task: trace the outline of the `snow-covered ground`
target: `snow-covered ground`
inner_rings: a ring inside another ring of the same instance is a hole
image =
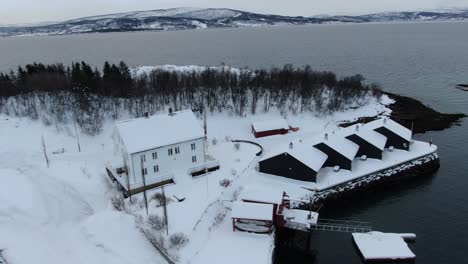
[[[231,116],[225,113],[213,113],[208,116],[208,128],[209,150],[210,155],[218,159],[222,169],[194,179],[184,172],[175,173],[176,177],[176,184],[165,186],[165,194],[171,201],[168,206],[169,235],[180,232],[186,235],[189,240],[185,246],[179,248],[170,246],[166,239],[164,245],[168,250],[170,256],[182,263],[243,263],[270,263],[274,245],[272,236],[233,232],[230,212],[233,201],[237,200],[247,191],[253,189],[261,189],[266,186],[271,190],[277,190],[280,195],[284,190],[294,199],[302,199],[311,193],[303,185],[282,181],[282,177],[266,176],[262,175],[254,169],[259,158],[255,155],[259,150],[256,146],[244,143],[240,144],[240,150],[236,150],[230,139],[239,139],[255,141],[261,144],[266,152],[281,144],[327,131],[339,129],[337,124],[344,120],[353,120],[358,117],[389,113],[391,111],[385,106],[392,101],[385,96],[379,101],[372,100],[368,105],[357,109],[352,109],[329,116],[315,116],[309,113],[283,116],[291,126],[301,128],[298,132],[256,139],[251,132],[251,125],[253,121],[274,119],[280,117],[280,113],[273,110],[268,113],[249,115],[245,117]],[[143,194],[138,194],[133,199],[140,201],[131,203],[127,199],[127,206],[131,207],[132,214],[146,218],[146,208],[142,206]],[[149,214],[163,216],[163,209],[155,199],[150,199]],[[231,185],[227,187],[222,187],[219,182],[224,179],[231,181]],[[156,189],[148,192],[148,197],[152,197],[162,190]],[[177,198],[185,198],[184,202],[177,202]]]
[[[40,122],[0,115],[0,179],[3,187],[0,196],[0,250],[4,249],[3,256],[13,263],[165,263],[161,257],[136,226],[136,220],[147,218],[142,193],[126,201],[127,208],[126,213],[114,210],[110,202],[115,192],[106,180],[104,166],[113,154],[111,138],[113,123],[107,123],[99,136],[91,137],[80,135],[81,154],[77,149],[75,136],[72,127],[47,127]],[[340,121],[381,114],[388,114],[390,110],[385,106],[392,101],[384,95],[381,100],[372,99],[366,106],[337,113],[331,116],[316,116],[310,113],[282,115],[290,125],[301,128],[298,132],[264,138],[256,140],[251,133],[251,122],[278,118],[281,113],[273,111],[244,117],[230,116],[225,113],[213,113],[208,116],[209,153],[220,161],[221,169],[204,176],[192,178],[184,172],[175,172],[175,184],[164,187],[166,195],[170,200],[168,207],[169,234],[184,233],[189,241],[183,246],[171,246],[165,242],[171,256],[183,263],[270,263],[274,245],[272,236],[252,234],[232,231],[230,212],[233,199],[237,200],[247,186],[251,188],[260,187],[266,183],[255,169],[259,148],[242,142],[238,151],[230,139],[255,140],[267,151],[278,144],[338,129],[337,125]],[[309,192],[302,187],[268,179],[269,186],[294,194],[293,198],[301,198]],[[148,191],[150,201],[148,210],[150,215],[163,215],[163,210],[156,199],[151,199],[160,189]],[[42,151],[41,136],[44,137],[50,164],[48,169]],[[219,184],[223,179],[230,180],[230,185],[226,187]],[[62,148],[66,151],[61,154],[52,154]],[[177,198],[185,198],[184,202],[178,202]]]
[[[165,263],[152,246],[135,226],[133,217],[112,209],[109,199],[113,191],[106,182],[102,165],[111,146],[108,132],[94,138],[81,136],[82,153],[78,153],[76,143],[70,129],[59,132],[53,127],[46,127],[39,122],[0,115],[0,247],[3,251],[2,256],[10,263],[20,264],[43,263]],[[50,169],[46,165],[41,142],[43,134],[50,162]],[[51,154],[63,148],[66,150],[63,154]]]

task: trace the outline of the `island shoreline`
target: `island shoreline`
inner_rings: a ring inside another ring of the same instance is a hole
[[[391,111],[390,118],[412,130],[414,134],[419,134],[431,131],[439,131],[447,129],[455,125],[459,126],[463,120],[467,115],[460,113],[445,113],[439,112],[417,100],[417,99],[388,92],[383,92],[383,94],[387,96],[395,102],[387,106]],[[347,127],[359,123],[366,123],[378,119],[379,115],[375,116],[367,117],[362,117],[350,122],[345,122],[338,124],[342,127]]]

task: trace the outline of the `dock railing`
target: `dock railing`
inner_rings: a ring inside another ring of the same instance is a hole
[[[335,220],[331,219],[319,219],[316,225],[312,225],[311,228],[313,230],[329,231],[340,232],[363,233],[372,231],[371,223],[367,222],[353,221]]]

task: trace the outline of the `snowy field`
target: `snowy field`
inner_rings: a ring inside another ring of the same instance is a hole
[[[113,192],[104,177],[103,163],[107,154],[111,153],[108,132],[94,138],[81,137],[82,152],[78,153],[75,139],[69,129],[64,129],[58,133],[55,127],[46,127],[39,122],[26,119],[10,118],[0,114],[0,180],[2,184],[0,195],[0,249],[3,249],[3,256],[9,263],[20,264],[43,263],[55,264],[70,263],[164,263],[152,246],[135,226],[133,217],[112,209],[109,199]],[[42,150],[41,138],[43,134],[50,160],[50,168],[47,168]],[[63,154],[51,154],[62,149],[66,149]]]
[[[0,179],[3,183],[0,195],[0,250],[4,248],[3,255],[11,264],[44,263],[166,263],[136,226],[143,225],[141,219],[146,219],[146,211],[142,193],[125,201],[126,208],[125,212],[115,210],[110,201],[117,194],[106,179],[104,166],[113,153],[111,138],[113,123],[108,122],[99,136],[91,137],[80,135],[82,152],[78,152],[74,131],[71,125],[58,128],[52,126],[47,127],[40,122],[0,115]],[[386,105],[392,102],[384,95],[380,102],[373,100],[366,106],[337,113],[331,116],[315,116],[310,113],[283,116],[291,126],[301,128],[298,132],[255,140],[251,132],[251,122],[278,118],[280,114],[274,111],[264,114],[242,117],[213,112],[208,117],[209,154],[220,161],[221,169],[204,176],[192,178],[184,172],[176,172],[175,183],[165,187],[166,196],[169,200],[168,208],[169,234],[184,233],[189,240],[181,246],[169,246],[165,229],[160,233],[171,257],[181,263],[270,263],[274,244],[273,236],[233,232],[230,215],[232,201],[237,200],[247,186],[254,188],[266,184],[255,170],[258,158],[254,155],[260,150],[255,146],[243,143],[237,151],[230,139],[254,140],[262,145],[267,151],[279,144],[337,129],[337,123],[344,120],[353,120],[359,117],[390,113]],[[305,196],[308,191],[298,186],[287,187],[280,181],[268,181],[269,187],[281,189],[294,194],[294,198]],[[149,204],[148,209],[150,215],[163,215],[162,208],[153,197],[160,189],[148,191]],[[46,166],[41,140],[43,135],[51,167]],[[224,179],[231,183],[226,187],[219,184]],[[179,203],[177,198],[186,198]]]

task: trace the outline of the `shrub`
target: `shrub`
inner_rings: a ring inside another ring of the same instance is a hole
[[[188,237],[183,233],[179,232],[180,233],[175,233],[170,236],[169,239],[170,245],[173,247],[175,247],[179,248],[185,245],[188,241]]]
[[[130,202],[130,204],[134,205],[139,203],[139,200],[137,196],[130,196],[129,200]]]
[[[120,196],[116,195],[111,198],[111,202],[114,208],[119,211],[123,211],[125,207],[124,199]]]
[[[235,143],[234,146],[236,151],[239,151],[240,149],[240,143]]]
[[[231,181],[227,179],[222,179],[222,181],[221,179],[219,183],[220,185],[221,186],[227,188],[229,185],[230,187]]]
[[[168,201],[167,197],[164,196],[163,193],[159,193],[159,192],[153,195],[151,199],[152,199],[158,202],[158,205],[162,205],[164,201],[164,199],[166,199],[166,203],[168,203]]]
[[[213,225],[216,226],[222,223],[223,220],[225,219],[227,212],[222,210],[223,211],[219,211],[217,215],[214,218]]]
[[[160,231],[164,229],[166,225],[164,220],[161,216],[152,214],[150,215],[149,215],[147,220],[148,224],[151,228],[155,230]]]

